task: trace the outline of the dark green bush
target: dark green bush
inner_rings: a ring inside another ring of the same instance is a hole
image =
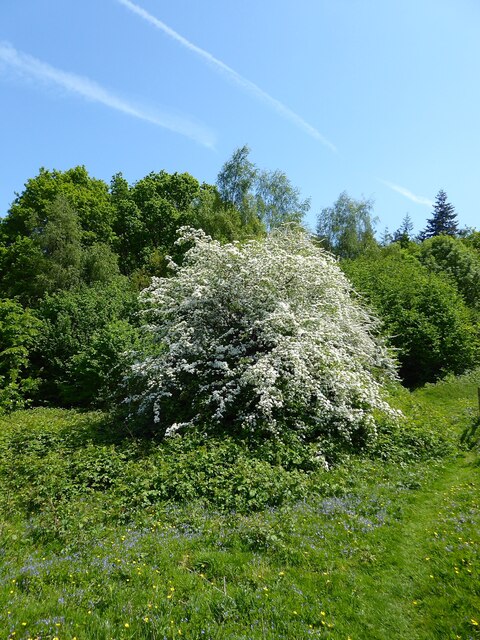
[[[123,364],[124,352],[133,348],[136,338],[137,297],[126,278],[120,277],[106,284],[98,283],[89,287],[85,286],[72,290],[60,292],[46,298],[40,303],[37,314],[42,324],[42,329],[33,354],[34,364],[42,381],[37,397],[43,401],[70,406],[89,406],[104,402],[111,389],[118,386]]]
[[[24,309],[21,304],[12,300],[0,299],[0,412],[13,410],[22,407],[25,401],[26,395],[36,387],[36,380],[28,374],[30,351],[38,335],[40,324],[29,309]]]
[[[383,322],[385,331],[397,352],[402,380],[409,386],[417,386],[434,381],[448,373],[460,374],[474,367],[479,359],[479,329],[465,303],[453,284],[439,274],[432,273],[415,258],[396,246],[391,246],[375,257],[364,256],[354,261],[344,262],[343,267],[359,293],[363,294]]]
[[[480,308],[480,257],[473,247],[469,247],[460,240],[446,235],[433,237],[423,242],[419,251],[419,259],[429,270],[435,273],[443,273],[452,281],[468,305],[475,308]]]

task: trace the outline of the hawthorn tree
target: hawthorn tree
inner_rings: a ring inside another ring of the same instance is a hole
[[[340,441],[354,447],[361,447],[375,431],[374,413],[381,412],[394,416],[385,399],[383,382],[394,374],[394,366],[384,346],[376,336],[376,322],[354,296],[351,286],[332,256],[314,244],[306,233],[292,227],[285,227],[273,232],[264,239],[223,245],[198,230],[184,228],[178,241],[189,245],[181,266],[171,264],[175,274],[169,278],[154,278],[151,285],[141,293],[144,317],[145,349],[139,353],[126,378],[131,392],[126,401],[133,417],[140,418],[161,435],[169,436],[177,432],[197,427],[204,433],[219,432],[280,436],[287,430],[292,430],[305,440]]]

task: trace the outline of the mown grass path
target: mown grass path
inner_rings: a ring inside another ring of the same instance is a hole
[[[428,487],[415,492],[397,527],[393,527],[388,537],[384,530],[378,540],[378,554],[368,570],[356,573],[352,601],[351,638],[374,639],[407,639],[411,640],[480,638],[480,633],[479,512],[480,468],[470,455],[450,461],[439,472]]]

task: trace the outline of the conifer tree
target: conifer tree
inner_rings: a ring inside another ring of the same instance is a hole
[[[393,234],[393,242],[399,242],[402,247],[406,247],[412,238],[413,223],[408,212],[404,217],[400,226]]]
[[[447,202],[447,195],[444,190],[440,190],[437,195],[433,209],[433,215],[427,222],[427,226],[420,236],[420,240],[440,235],[445,235],[456,236],[458,233],[458,227],[457,216],[453,205]]]
[[[380,237],[380,246],[385,247],[392,243],[393,239],[393,237],[389,230],[388,226],[386,226]]]

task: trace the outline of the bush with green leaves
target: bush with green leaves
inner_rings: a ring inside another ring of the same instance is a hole
[[[400,367],[400,376],[408,386],[419,386],[427,382],[433,382],[448,373],[459,374],[475,367],[478,363],[479,352],[478,329],[470,311],[452,283],[442,274],[432,273],[414,257],[396,245],[385,249],[376,256],[364,256],[352,261],[342,263],[343,268],[356,287],[383,321],[385,333],[390,337],[391,344],[396,348]]]
[[[30,350],[38,334],[40,324],[30,310],[23,308],[21,304],[13,300],[5,299],[0,299],[0,412],[13,410],[22,407],[25,401],[25,396],[36,386],[36,382],[28,373]]]
[[[453,282],[468,305],[475,308],[480,308],[480,256],[476,253],[475,249],[468,246],[459,239],[446,235],[440,235],[428,239],[423,242],[419,251],[419,259],[428,269],[436,273],[443,273]]]
[[[84,406],[104,404],[106,399],[117,386],[123,375],[123,354],[135,347],[136,335],[137,294],[133,291],[127,278],[118,277],[109,283],[97,283],[89,287],[85,285],[69,291],[58,292],[43,299],[36,312],[42,323],[42,329],[33,354],[33,363],[43,381],[38,396],[43,401],[70,406]]]
[[[353,295],[351,286],[332,256],[316,246],[303,231],[288,227],[271,233],[265,240],[222,245],[200,231],[184,228],[178,242],[190,245],[181,266],[171,263],[175,275],[169,278],[154,278],[150,287],[141,293],[147,350],[138,352],[127,378],[130,392],[126,401],[132,417],[160,434],[168,436],[197,427],[208,433],[254,433],[274,438],[292,430],[306,441],[319,441],[319,452],[323,451],[322,442],[335,441],[354,448],[362,447],[375,431],[375,413],[387,413],[393,420],[396,416],[387,403],[383,382],[394,374],[394,364],[375,333],[376,322]]]

